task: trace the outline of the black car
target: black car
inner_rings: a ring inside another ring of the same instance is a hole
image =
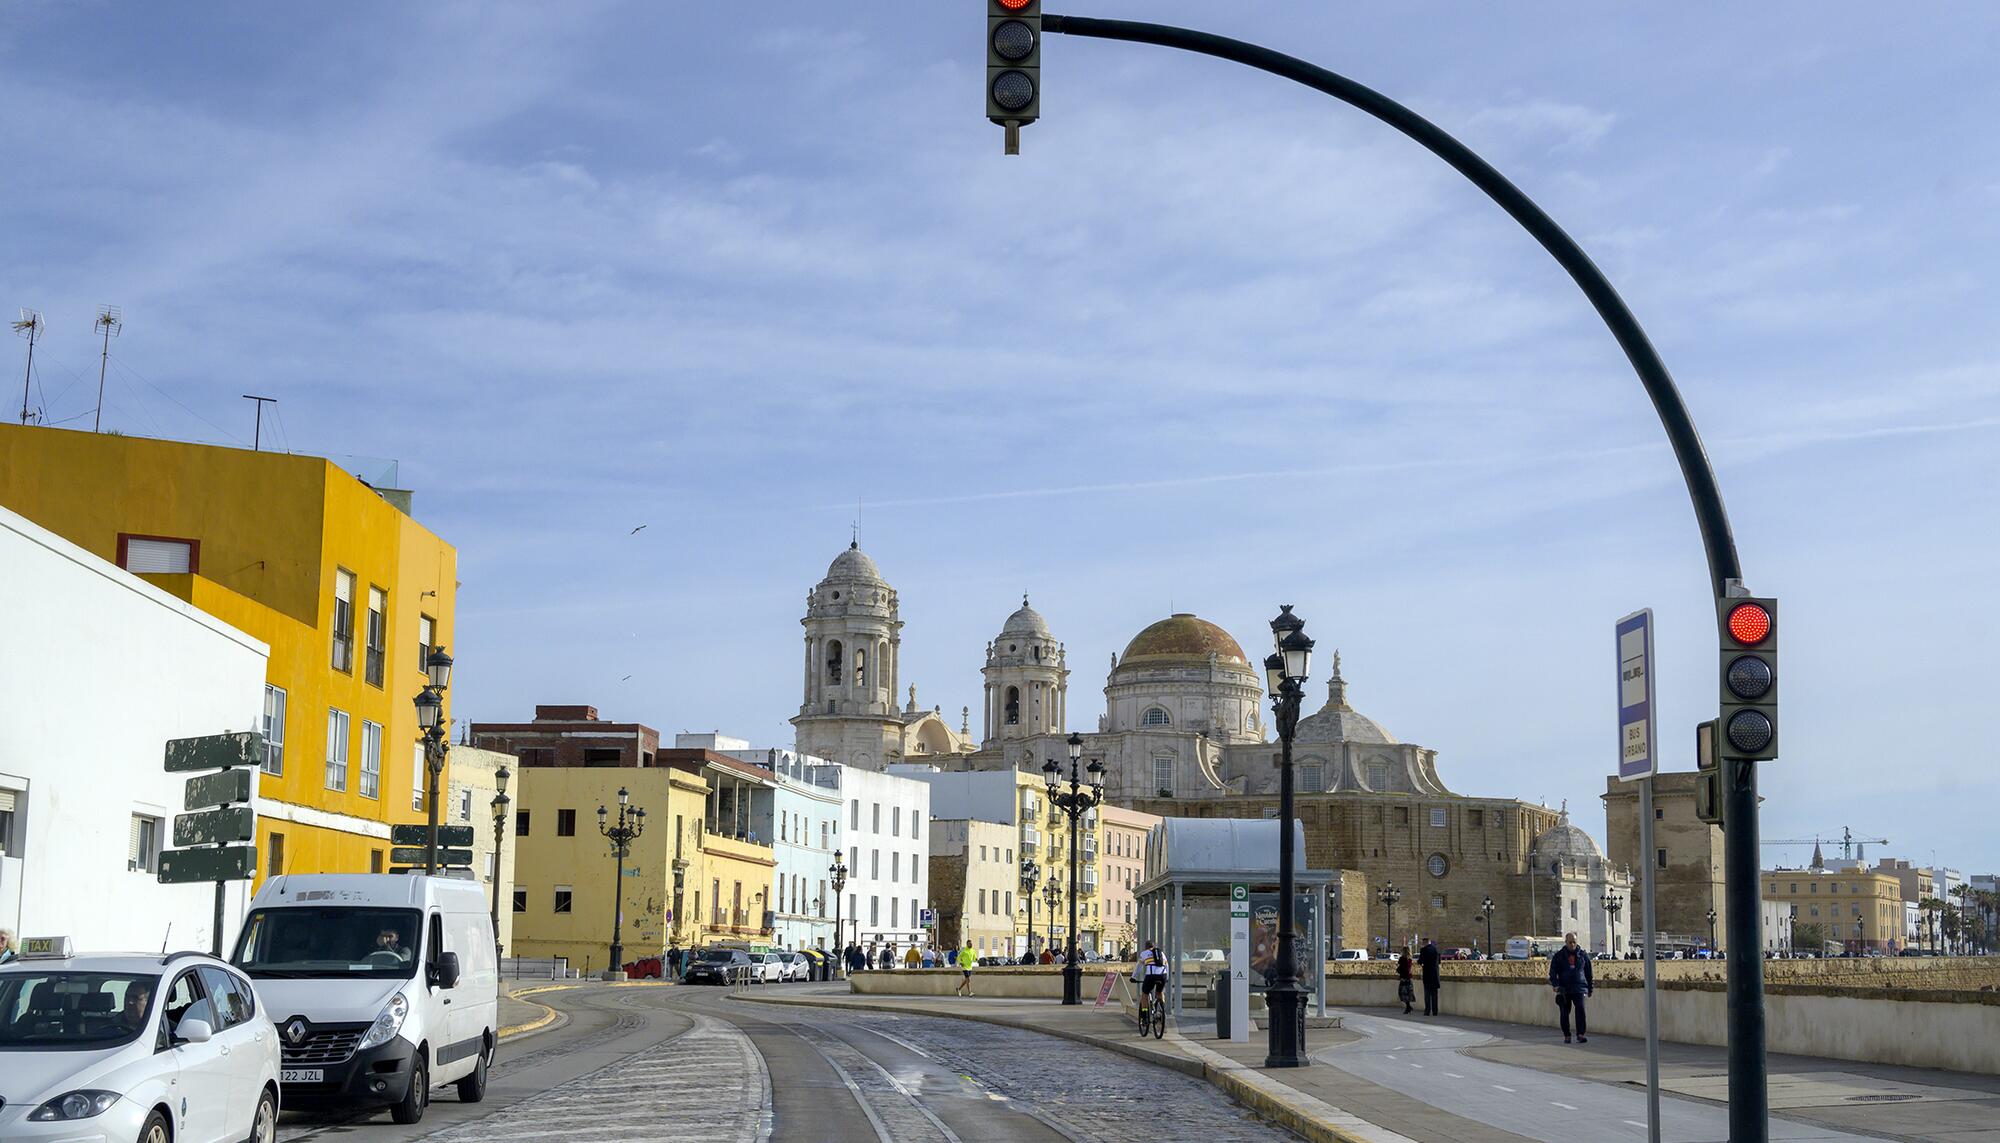
[[[682,978],[684,984],[728,984],[748,977],[751,969],[751,959],[746,951],[733,948],[713,948],[703,950],[695,954]]]

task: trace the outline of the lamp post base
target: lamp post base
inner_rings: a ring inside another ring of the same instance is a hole
[[[1065,964],[1063,971],[1063,995],[1062,1004],[1068,1006],[1081,1005],[1081,966],[1074,964]]]
[[[622,970],[606,970],[601,973],[600,979],[609,982],[625,982],[628,978],[628,974]]]
[[[1269,1050],[1264,1064],[1265,1068],[1287,1068],[1307,1066],[1310,1062],[1305,1050],[1304,1041],[1306,994],[1294,985],[1279,984],[1267,991],[1265,996],[1269,1023]]]

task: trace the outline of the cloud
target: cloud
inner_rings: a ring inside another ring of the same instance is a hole
[[[1526,141],[1550,142],[1553,148],[1585,148],[1593,146],[1606,136],[1617,121],[1616,115],[1576,104],[1546,99],[1534,99],[1523,102],[1485,107],[1475,112],[1468,121],[1469,130],[1496,129]]]

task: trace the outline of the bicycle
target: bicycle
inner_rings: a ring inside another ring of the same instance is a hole
[[[1163,1038],[1166,1022],[1166,1008],[1163,991],[1154,999],[1152,995],[1142,991],[1137,1009],[1138,1036],[1143,1039],[1150,1030],[1155,1039]]]

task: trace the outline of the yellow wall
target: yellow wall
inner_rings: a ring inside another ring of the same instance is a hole
[[[706,872],[698,884],[701,894],[701,917],[706,941],[728,940],[762,947],[772,943],[772,931],[764,926],[763,916],[773,887],[776,861],[773,848],[706,833],[701,840]],[[743,924],[737,925],[735,885],[741,884]],[[724,911],[718,924],[717,909]]]
[[[453,643],[456,551],[342,469],[320,458],[40,427],[0,426],[0,502],[105,559],[115,561],[120,532],[199,541],[197,574],[148,576],[153,582],[271,646],[267,681],[287,692],[283,774],[261,776],[259,793],[270,805],[259,825],[259,884],[270,871],[271,835],[283,835],[285,872],[366,872],[377,852],[387,868],[387,825],[425,820],[411,802],[417,728],[412,700],[424,683],[417,644],[420,611],[436,618],[438,643]],[[331,666],[335,568],[356,574],[353,665],[349,672]],[[368,587],[388,593],[383,686],[372,686],[364,677]],[[349,714],[346,790],[327,789],[325,760],[329,708]],[[361,794],[363,721],[382,726],[381,774],[375,797]]]
[[[600,835],[595,810],[603,804],[615,822],[618,788],[628,789],[632,806],[646,810],[645,828],[627,852],[622,883],[624,961],[660,954],[677,935],[684,943],[691,938],[688,929],[670,930],[674,818],[678,814],[691,830],[701,821],[708,787],[700,777],[669,768],[629,768],[533,767],[524,773],[515,810],[529,813],[529,832],[515,837],[516,867],[513,887],[526,891],[526,909],[513,913],[513,953],[525,957],[566,956],[575,969],[601,970],[607,963],[613,926],[612,891],[615,869],[609,842]],[[692,912],[693,891],[704,871],[701,849],[683,846],[684,860],[690,861],[682,910]],[[559,809],[575,812],[575,833],[567,838],[557,835]],[[572,893],[570,912],[555,913],[555,889],[567,885]]]
[[[1892,875],[1863,872],[1822,872],[1780,869],[1763,872],[1764,900],[1794,906],[1793,925],[1818,925],[1829,940],[1865,948],[1900,948],[1904,940],[1904,912],[1900,881]]]
[[[1017,815],[1024,804],[1023,795],[1033,794],[1034,815],[1021,815],[1021,825],[1034,827],[1041,841],[1034,855],[1042,867],[1042,884],[1036,888],[1034,931],[1046,940],[1049,929],[1044,887],[1052,876],[1061,882],[1065,894],[1057,916],[1058,939],[1068,927],[1070,860],[1070,819],[1058,810],[1053,818],[1045,781],[1040,774],[1017,770],[1015,801]],[[1085,871],[1097,871],[1101,879],[1102,860],[1091,860],[1078,865],[1078,928],[1088,941],[1102,931],[1100,894],[1086,880]],[[1078,826],[1078,842],[1089,853],[1088,842],[1097,839],[1102,826],[1087,819]],[[1029,917],[1026,902],[1017,895],[1018,915],[1017,935],[1027,938]]]

